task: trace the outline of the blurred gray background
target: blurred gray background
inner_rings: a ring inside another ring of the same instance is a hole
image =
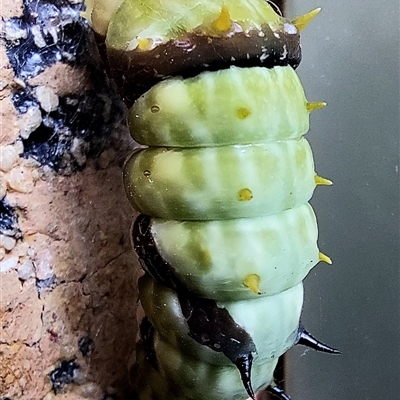
[[[319,187],[312,202],[319,221],[321,250],[333,258],[333,266],[319,264],[306,279],[306,296],[303,319],[305,325],[315,336],[342,351],[342,356],[329,356],[299,347],[290,351],[287,358],[286,387],[293,400],[337,400],[400,399],[400,324],[399,183],[399,3],[395,0],[291,0],[286,2],[286,14],[291,18],[318,6],[322,6],[322,12],[302,34],[303,62],[298,70],[310,101],[328,101],[328,108],[313,113],[311,129],[308,138],[313,146],[318,174],[334,180],[334,187]]]

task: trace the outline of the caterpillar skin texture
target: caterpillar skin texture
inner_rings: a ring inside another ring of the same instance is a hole
[[[125,164],[124,181],[128,199],[141,214],[135,221],[132,232],[133,244],[145,273],[139,281],[139,297],[146,316],[140,324],[141,339],[137,346],[136,363],[132,371],[132,378],[141,400],[243,400],[264,388],[281,399],[290,399],[274,381],[274,371],[279,357],[295,344],[301,344],[330,353],[339,353],[313,338],[300,324],[303,295],[303,279],[319,261],[331,262],[329,258],[319,251],[317,224],[313,209],[308,203],[317,185],[330,185],[330,181],[316,175],[311,148],[303,136],[308,132],[310,112],[326,105],[321,102],[308,102],[295,70],[301,59],[299,32],[318,13],[318,9],[292,21],[282,18],[265,0],[205,1],[118,0],[114,2],[91,1],[85,14],[98,34],[98,40],[106,45],[108,66],[129,108],[128,123],[133,139],[148,148],[137,150]]]

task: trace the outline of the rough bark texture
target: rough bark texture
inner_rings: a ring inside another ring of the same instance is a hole
[[[128,366],[133,350],[136,334],[135,313],[136,306],[134,257],[129,238],[129,229],[134,216],[122,189],[121,167],[132,146],[124,127],[122,108],[111,91],[100,66],[92,61],[95,57],[90,39],[85,32],[86,27],[79,18],[80,0],[31,1],[3,0],[0,52],[0,110],[1,116],[0,151],[0,399],[21,400],[79,399],[104,400],[131,398],[128,389]]]

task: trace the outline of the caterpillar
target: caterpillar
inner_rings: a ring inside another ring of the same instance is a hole
[[[106,49],[108,67],[129,109],[128,124],[132,137],[145,148],[135,151],[125,165],[123,177],[128,198],[139,214],[132,228],[133,245],[145,273],[139,280],[139,299],[146,315],[140,325],[141,339],[137,346],[136,362],[132,375],[140,400],[192,399],[228,400],[255,399],[255,392],[266,390],[281,399],[290,399],[274,380],[274,373],[279,357],[297,343],[332,354],[340,353],[314,338],[300,323],[303,300],[303,279],[319,261],[332,262],[318,249],[316,217],[309,202],[317,185],[330,185],[331,181],[316,174],[310,145],[304,137],[309,129],[309,113],[326,105],[322,102],[308,102],[301,83],[295,71],[301,60],[299,33],[318,14],[319,8],[290,21],[280,15],[272,4],[263,0],[149,0],[145,1],[119,0],[112,2],[89,2],[85,14]]]

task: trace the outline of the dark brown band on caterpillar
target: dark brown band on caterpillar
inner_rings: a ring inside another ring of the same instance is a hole
[[[171,40],[148,51],[136,49],[128,51],[108,49],[108,61],[114,78],[122,93],[125,102],[129,106],[140,96],[158,82],[169,76],[181,76],[185,78],[192,77],[204,71],[213,71],[230,68],[230,66],[247,67],[260,66],[270,68],[289,65],[296,69],[301,60],[301,51],[299,35],[296,27],[288,22],[283,25],[281,30],[274,31],[267,25],[263,26],[261,30],[253,30],[248,33],[238,33],[231,36],[213,37],[188,33],[178,39]]]

